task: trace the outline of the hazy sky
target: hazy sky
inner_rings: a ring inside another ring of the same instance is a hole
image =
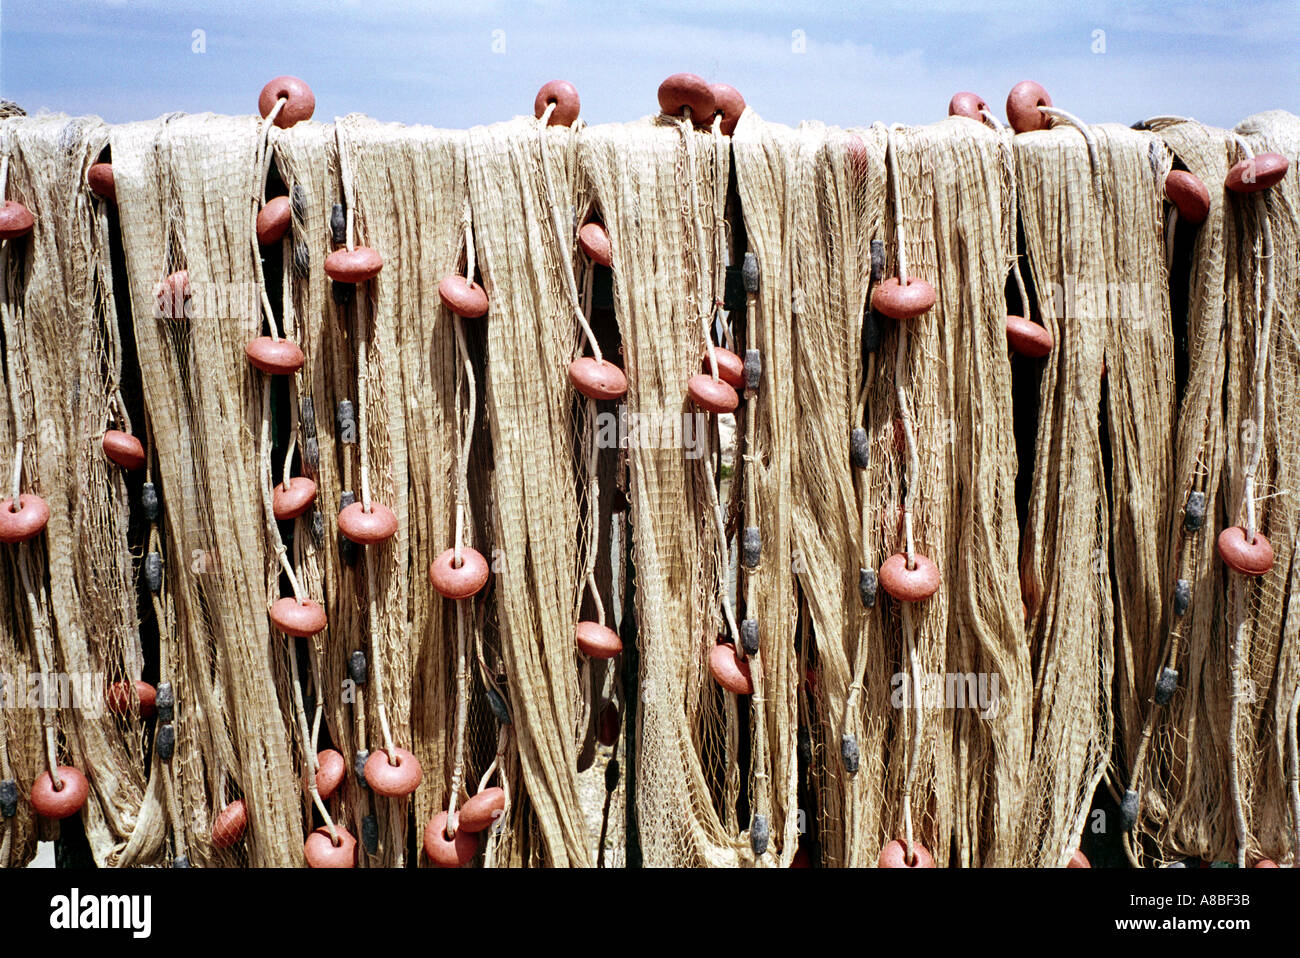
[[[689,71],[736,86],[763,118],[789,123],[812,118],[840,125],[867,125],[876,120],[922,123],[941,118],[952,92],[973,89],[1000,112],[1009,88],[1028,77],[1046,85],[1056,104],[1090,121],[1132,122],[1157,113],[1182,114],[1225,127],[1260,109],[1283,108],[1300,114],[1300,0],[1230,3],[1225,0],[1049,2],[929,0],[871,3],[800,0],[772,3],[701,0],[588,3],[554,1],[404,4],[379,0],[238,0],[208,5],[177,0],[0,0],[0,94],[28,109],[97,115],[116,123],[174,111],[252,113],[262,84],[283,72],[306,78],[316,92],[318,120],[360,111],[381,119],[462,128],[529,112],[537,88],[552,77],[568,79],[580,89],[583,118],[592,123],[628,120],[656,111],[657,84],[670,72]]]

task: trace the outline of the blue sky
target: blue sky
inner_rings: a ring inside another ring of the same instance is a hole
[[[550,0],[408,4],[375,0],[238,0],[208,5],[175,0],[0,0],[0,93],[28,109],[99,115],[111,122],[150,118],[172,110],[253,113],[259,88],[274,75],[289,73],[305,78],[316,92],[318,120],[360,111],[380,119],[461,128],[528,113],[537,87],[551,78],[569,79],[581,92],[583,117],[590,123],[630,120],[657,110],[656,87],[670,72],[689,71],[736,86],[764,118],[789,123],[812,118],[840,125],[865,125],[877,120],[923,123],[943,117],[951,93],[973,89],[1000,111],[1009,87],[1025,77],[1041,81],[1058,105],[1090,121],[1132,121],[1157,113],[1177,113],[1227,127],[1262,109],[1283,108],[1300,114],[1300,0],[1230,3],[1225,0],[1049,2],[929,0],[872,3],[802,0],[768,3],[709,0],[585,3]],[[200,30],[204,52],[194,52]]]

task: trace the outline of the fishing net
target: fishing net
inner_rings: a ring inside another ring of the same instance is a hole
[[[97,865],[301,866],[309,832],[347,829],[360,867],[427,866],[430,821],[499,786],[505,807],[464,860],[481,866],[866,866],[898,844],[923,846],[939,866],[1067,865],[1089,833],[1119,829],[1135,865],[1185,858],[1294,862],[1300,806],[1296,734],[1300,687],[1295,573],[1300,197],[1294,175],[1254,195],[1221,189],[1229,168],[1249,152],[1300,153],[1300,120],[1262,113],[1231,132],[1168,116],[1131,129],[1058,118],[1051,129],[1020,135],[958,116],[926,127],[782,127],[748,110],[732,133],[666,116],[592,127],[525,117],[463,132],[346,118],[280,128],[254,117],[182,116],[124,125],[12,112],[0,120],[5,193],[37,214],[33,233],[3,242],[0,437],[7,486],[49,502],[46,533],[0,550],[0,668],[8,695],[32,673],[78,687],[96,707],[6,701],[0,725],[0,775],[20,796],[0,838],[0,863],[23,866],[58,827],[32,814],[31,783],[53,764],[81,769],[92,787],[80,821]],[[483,591],[456,601],[432,589],[429,567],[448,550],[482,552],[491,571]],[[688,398],[688,382],[727,350],[743,365],[736,407],[709,414]],[[876,573],[897,553],[934,560],[942,585],[919,604],[892,598]],[[1215,550],[1218,533],[1237,524],[1268,536],[1276,561],[1258,578],[1229,571]],[[423,772],[409,799],[376,793],[361,766],[395,749],[411,749]],[[893,277],[932,283],[937,301],[916,319],[891,320],[872,305]],[[1163,200],[1171,168],[1195,173],[1213,198],[1204,224],[1184,223]],[[365,546],[343,537],[335,517],[353,501],[392,510],[394,534]],[[625,397],[589,399],[573,388],[568,365],[595,356],[627,376]],[[270,604],[289,595],[321,603],[328,627],[298,639],[271,625]],[[302,349],[301,369],[267,376],[248,363],[245,345],[269,332]],[[383,269],[364,283],[333,283],[323,265],[333,251],[375,249]],[[481,284],[490,305],[482,319],[454,314],[439,288],[447,276]],[[1045,358],[1009,354],[1007,316],[1023,315],[1052,337]],[[578,624],[599,622],[622,636],[619,658],[593,659],[574,645]],[[305,512],[277,521],[272,490],[305,477],[317,493]],[[138,436],[147,452],[141,469],[122,469],[103,452],[109,429]],[[292,212],[284,237],[260,245],[254,221],[278,197]],[[331,749],[348,768],[332,797],[310,786]],[[714,681],[719,649],[748,671],[741,695]],[[594,222],[609,237],[608,269],[579,237]],[[89,168],[111,161],[115,198],[90,189]],[[217,824],[240,801],[249,825],[231,842]],[[158,687],[157,715],[144,707],[136,681]]]

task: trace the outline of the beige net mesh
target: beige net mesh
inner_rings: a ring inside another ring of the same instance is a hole
[[[1141,130],[1073,124],[1019,136],[959,118],[920,128],[781,127],[747,112],[732,138],[665,116],[609,126],[544,127],[532,117],[461,132],[346,118],[271,130],[255,117],[173,116],[122,126],[51,116],[0,118],[7,193],[37,214],[32,235],[3,242],[1,450],[6,476],[22,443],[21,491],[41,494],[52,510],[44,536],[0,549],[0,675],[84,675],[100,704],[109,685],[155,677],[175,692],[173,723],[102,709],[5,707],[0,725],[0,779],[17,782],[20,799],[0,838],[0,863],[22,866],[55,828],[36,819],[25,796],[53,754],[92,782],[82,824],[97,864],[302,865],[305,835],[322,820],[306,788],[316,750],[336,748],[349,764],[392,743],[416,752],[424,777],[411,802],[374,795],[353,768],[326,809],[362,843],[361,867],[428,864],[418,847],[426,821],[490,783],[506,787],[510,804],[474,861],[489,866],[621,864],[620,775],[604,763],[627,758],[627,852],[649,865],[871,865],[894,839],[919,841],[941,866],[1064,865],[1079,846],[1100,788],[1136,819],[1124,846],[1135,864],[1183,857],[1294,862],[1300,802],[1295,724],[1300,688],[1295,596],[1300,198],[1294,175],[1260,195],[1227,194],[1220,184],[1247,149],[1298,156],[1300,120],[1282,113],[1253,116],[1234,133],[1166,117]],[[762,364],[734,415],[703,417],[686,397],[709,339]],[[456,541],[460,501],[462,541],[490,559],[489,586],[457,607],[429,587],[428,564]],[[873,586],[882,561],[909,546],[937,562],[943,586],[931,600],[908,608]],[[625,400],[591,404],[575,393],[564,370],[595,343],[628,375]],[[1225,571],[1213,538],[1252,515],[1277,559],[1257,580]],[[356,243],[377,249],[385,264],[375,281],[339,289],[322,269],[345,211]],[[937,304],[917,320],[890,321],[869,309],[874,284],[903,271],[936,287]],[[348,495],[390,506],[399,526],[391,541],[362,549],[341,540],[334,520]],[[725,693],[709,675],[708,653],[756,622],[752,697]],[[325,632],[297,641],[271,629],[268,602],[291,592],[286,567],[329,616]],[[1170,220],[1163,187],[1172,164],[1190,169],[1210,187],[1211,215],[1198,229]],[[304,350],[301,372],[272,379],[249,366],[243,347],[270,322]],[[140,478],[109,463],[100,446],[107,427],[142,439],[161,517],[142,519]],[[486,319],[456,321],[438,297],[438,281],[453,272],[479,278],[492,304]],[[575,623],[602,616],[624,634],[626,659],[593,663],[574,650]],[[1018,306],[1055,340],[1046,360],[1007,359],[1006,316]],[[316,507],[278,527],[263,501],[289,475],[317,483]],[[252,218],[272,195],[291,197],[292,227],[280,243],[258,248]],[[248,804],[248,832],[230,849],[213,843],[213,817],[236,798]],[[613,270],[595,267],[577,245],[578,226],[595,218],[609,230]],[[116,204],[89,191],[86,170],[110,148]],[[606,703],[636,713],[626,742],[607,747]],[[159,299],[178,270],[188,272],[188,299]],[[762,541],[758,563],[741,562],[749,527]],[[740,278],[747,253],[758,269],[747,303]],[[615,444],[596,437],[610,420],[628,428]],[[147,584],[155,552],[164,572],[156,595]],[[365,654],[367,681],[353,684],[354,653]]]

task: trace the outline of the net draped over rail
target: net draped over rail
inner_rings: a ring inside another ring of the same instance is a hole
[[[359,867],[426,866],[427,822],[494,786],[506,793],[501,816],[464,855],[480,865],[873,866],[891,842],[923,845],[938,866],[1066,866],[1096,819],[1101,794],[1134,865],[1181,859],[1298,862],[1300,590],[1300,189],[1295,172],[1261,194],[1221,187],[1243,149],[1300,157],[1300,118],[1272,111],[1225,131],[1178,118],[1020,133],[955,116],[925,127],[776,125],[748,109],[731,135],[664,115],[626,124],[545,126],[531,116],[460,132],[346,117],[279,128],[259,118],[185,114],[118,126],[68,116],[0,117],[5,196],[33,212],[31,233],[2,241],[0,444],[5,490],[40,495],[51,511],[42,535],[0,547],[0,778],[17,786],[13,816],[0,818],[0,866],[24,866],[59,826],[31,808],[32,783],[55,766],[79,769],[90,785],[80,819],[97,865],[300,866],[312,830],[342,829],[357,839]],[[746,361],[735,412],[707,416],[687,398],[687,384],[723,346]],[[933,597],[907,604],[878,589],[876,572],[897,552],[932,559],[942,581]],[[454,601],[431,588],[429,566],[446,550],[477,549],[491,569],[482,592]],[[1267,535],[1275,560],[1262,576],[1231,573],[1215,548],[1220,531],[1239,524]],[[932,284],[937,301],[917,319],[891,320],[871,308],[873,290],[900,273]],[[596,350],[627,377],[622,399],[586,400],[570,383],[569,363]],[[368,787],[365,760],[402,748],[424,772],[407,800]],[[391,509],[396,531],[362,547],[339,534],[339,511],[358,500]],[[1174,217],[1164,186],[1176,167],[1209,185],[1210,213],[1198,227]],[[301,639],[273,627],[267,608],[287,594],[321,603],[328,627]],[[244,352],[267,328],[302,349],[300,370],[263,376]],[[382,254],[382,272],[345,290],[325,274],[326,256],[356,246]],[[717,645],[749,643],[747,695],[724,690],[710,672]],[[480,284],[490,304],[483,319],[454,316],[438,284],[453,273]],[[1009,354],[1007,314],[1026,316],[1051,335],[1045,357]],[[574,643],[577,624],[598,621],[622,635],[619,659],[588,658]],[[314,482],[314,504],[286,520],[271,514],[272,490],[294,476]],[[283,238],[259,247],[253,221],[271,195],[288,197],[292,217]],[[128,471],[104,454],[109,429],[139,437],[147,462]],[[344,756],[343,783],[319,797],[307,788],[325,748]],[[583,250],[578,229],[594,221],[608,238],[608,267]],[[157,709],[113,696],[141,679],[167,692]],[[90,189],[89,169],[111,161],[114,197]],[[232,841],[219,820],[237,802],[248,823]],[[28,676],[68,676],[76,702]]]

